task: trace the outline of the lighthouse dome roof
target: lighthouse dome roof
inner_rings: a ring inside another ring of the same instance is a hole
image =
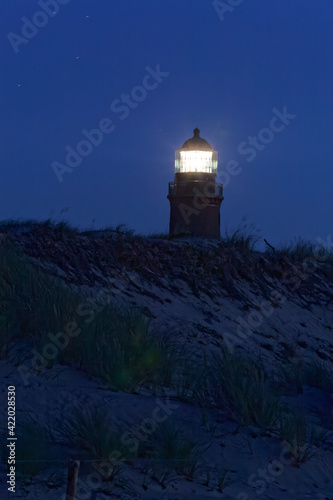
[[[200,130],[196,127],[193,132],[194,133],[193,137],[187,140],[180,149],[180,151],[195,151],[193,150],[202,151],[214,151],[213,149],[207,141],[200,137]]]

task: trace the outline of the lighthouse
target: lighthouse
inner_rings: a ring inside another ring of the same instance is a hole
[[[175,154],[175,173],[174,182],[169,183],[170,218],[169,233],[170,237],[181,236],[189,236],[220,239],[220,208],[223,198],[223,185],[215,182],[218,164],[217,153],[206,140],[200,137],[200,131],[197,127],[193,132],[193,137],[186,141],[183,145]]]

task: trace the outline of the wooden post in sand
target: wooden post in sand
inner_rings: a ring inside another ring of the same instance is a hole
[[[75,500],[76,498],[76,490],[78,475],[80,465],[80,461],[70,460],[68,466],[68,473],[66,497],[66,500]]]

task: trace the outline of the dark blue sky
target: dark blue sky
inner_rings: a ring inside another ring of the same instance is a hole
[[[34,0],[15,0],[3,3],[1,21],[1,157],[0,218],[63,218],[80,227],[99,227],[124,223],[138,232],[167,232],[169,219],[168,184],[174,176],[174,152],[190,137],[195,126],[201,128],[201,134],[219,152],[219,171],[233,159],[239,162],[242,171],[226,185],[221,211],[222,230],[237,227],[244,215],[273,244],[284,243],[297,236],[312,240],[332,234],[333,210],[332,135],[333,5],[331,0],[244,0],[220,17],[212,1],[202,0],[60,0],[44,7],[50,14],[34,15],[43,8]],[[66,145],[75,148],[85,138],[81,130],[95,129],[105,117],[112,120],[101,144],[95,147],[71,173],[64,173],[63,182],[59,182],[51,165],[56,161],[65,165]],[[288,113],[297,115],[258,152],[254,161],[248,161],[250,154],[239,154],[238,147],[271,123],[274,107],[281,112],[286,105]],[[42,25],[37,32],[23,31],[29,38],[6,37],[11,32],[21,36],[25,17]],[[153,77],[146,78],[148,65],[154,71],[159,64],[162,73],[170,73],[155,86]],[[128,110],[119,111],[121,96],[133,92],[138,97],[137,103],[131,98]],[[151,90],[136,89],[144,81]]]

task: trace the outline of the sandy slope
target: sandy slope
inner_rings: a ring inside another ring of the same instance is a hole
[[[170,335],[182,345],[203,349],[218,349],[222,346],[260,357],[270,372],[277,372],[282,362],[291,358],[321,360],[331,366],[333,360],[333,297],[332,273],[324,263],[316,262],[316,269],[304,273],[304,262],[278,261],[269,255],[253,254],[244,257],[240,252],[222,249],[220,244],[201,241],[134,240],[112,232],[81,235],[69,234],[61,238],[53,233],[24,230],[6,231],[50,273],[62,277],[67,283],[95,299],[102,288],[113,297],[113,302],[142,310],[163,335]],[[330,434],[311,460],[296,469],[286,459],[282,464],[285,448],[275,435],[268,435],[251,428],[238,428],[236,423],[211,410],[205,418],[199,408],[189,403],[174,401],[176,408],[169,417],[185,424],[202,443],[209,443],[209,448],[202,454],[200,468],[193,482],[178,476],[170,477],[165,490],[153,479],[145,491],[141,462],[126,470],[125,475],[132,481],[125,490],[117,487],[109,497],[99,489],[87,488],[80,497],[100,500],[109,498],[176,499],[197,499],[233,498],[244,500],[253,498],[272,499],[333,499],[333,438]],[[121,421],[130,427],[150,417],[156,406],[156,396],[148,393],[128,394],[106,390],[99,380],[88,380],[85,374],[68,367],[61,367],[29,378],[29,384],[25,387],[16,368],[10,362],[2,361],[0,369],[1,382],[1,406],[6,408],[7,385],[17,386],[17,417],[28,411],[49,423],[56,430],[59,421],[73,403],[83,408],[92,404],[99,404],[108,410],[115,422]],[[17,489],[18,493],[10,498],[59,499],[65,490],[66,460],[74,452],[63,447],[64,462],[57,465],[57,479],[51,478],[46,474],[36,478],[32,484]],[[305,409],[311,420],[333,431],[333,396],[305,386],[302,394],[289,396],[289,400]],[[231,482],[222,493],[217,490],[218,466],[228,470]],[[92,469],[91,464],[85,463],[80,468],[80,478],[83,482]],[[2,464],[0,490],[6,495],[5,469]],[[208,486],[204,486],[207,468],[211,471]],[[275,462],[283,466],[276,470],[270,468]]]

